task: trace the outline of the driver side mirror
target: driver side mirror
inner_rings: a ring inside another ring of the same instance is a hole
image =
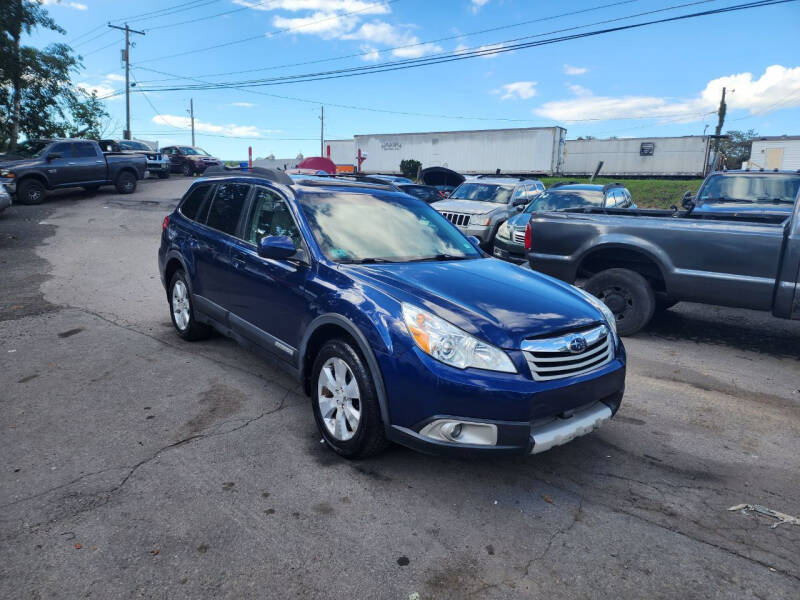
[[[48,162],[57,159],[62,158],[62,153],[56,152],[52,152],[47,155],[46,159]]]
[[[294,244],[290,237],[286,236],[264,236],[258,244],[258,255],[263,258],[277,259],[280,260],[289,258],[297,252]]]
[[[481,245],[480,239],[475,236],[467,236],[468,241],[477,249],[480,249],[480,243]]]
[[[524,209],[526,205],[525,203],[516,203],[514,206],[517,212],[522,212]]]
[[[694,206],[694,203],[691,191],[687,190],[684,194],[682,200],[681,205],[682,203],[683,208],[688,210],[689,208]]]

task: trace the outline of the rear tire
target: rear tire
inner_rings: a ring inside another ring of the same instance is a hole
[[[117,192],[121,194],[130,194],[136,191],[137,185],[137,179],[130,171],[122,171],[117,177],[115,181],[115,187]]]
[[[584,289],[605,303],[615,315],[619,335],[624,336],[632,335],[638,332],[649,323],[653,315],[656,303],[654,293],[649,283],[641,274],[628,269],[614,268],[597,273],[586,282]]]
[[[345,339],[333,339],[324,344],[315,359],[312,371],[311,391],[313,411],[318,428],[324,440],[333,451],[348,459],[366,458],[384,450],[389,444],[386,438],[374,381],[370,371],[358,351]]]
[[[47,192],[46,188],[40,181],[33,179],[28,179],[19,184],[17,191],[17,199],[19,203],[26,205],[36,205],[40,204],[45,200]]]
[[[187,341],[197,341],[207,339],[212,334],[212,329],[209,325],[196,321],[190,290],[184,270],[177,270],[171,279],[168,292],[171,319],[177,333],[180,337]]]

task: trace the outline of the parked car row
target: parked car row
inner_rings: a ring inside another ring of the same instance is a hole
[[[166,180],[172,172],[189,176],[202,173],[208,168],[222,166],[221,160],[211,156],[200,148],[189,146],[170,146],[158,151],[138,140],[108,140],[61,139],[35,139],[20,143],[13,152],[0,155],[0,211],[11,205],[11,196],[16,196],[16,201],[22,204],[38,204],[44,201],[49,192],[58,189],[79,187],[91,192],[103,186],[113,185],[119,193],[127,194],[135,192],[138,182],[149,174]]]

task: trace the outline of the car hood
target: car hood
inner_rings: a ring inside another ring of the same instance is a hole
[[[531,217],[531,213],[518,213],[507,220],[509,226],[516,228],[525,227],[529,221]]]
[[[11,156],[6,156],[0,155],[0,168],[17,168],[37,165],[41,163],[42,159],[36,158],[26,158]]]
[[[504,207],[506,205],[488,202],[454,199],[449,199],[436,202],[431,204],[434,209],[440,212],[455,212],[465,214],[485,214]]]
[[[534,337],[545,337],[603,321],[602,313],[588,302],[570,286],[551,277],[492,258],[474,260],[343,266],[351,276],[362,283],[372,286],[402,302],[407,302],[428,310],[469,333],[505,349],[518,349],[523,339]]]

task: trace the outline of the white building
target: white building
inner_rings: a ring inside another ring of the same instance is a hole
[[[329,158],[338,167],[353,167],[356,163],[356,156],[355,143],[353,139],[347,139],[343,140],[324,140],[325,157]]]
[[[747,164],[748,168],[756,168],[788,170],[800,170],[800,136],[773,136],[769,137],[760,137],[752,142],[750,158]]]
[[[648,176],[672,176],[703,177],[709,157],[710,138],[705,136],[684,136],[679,137],[630,138],[612,139],[567,140],[566,145],[563,174],[573,176],[588,176],[594,173],[600,161],[604,163],[599,173],[600,177]]]

